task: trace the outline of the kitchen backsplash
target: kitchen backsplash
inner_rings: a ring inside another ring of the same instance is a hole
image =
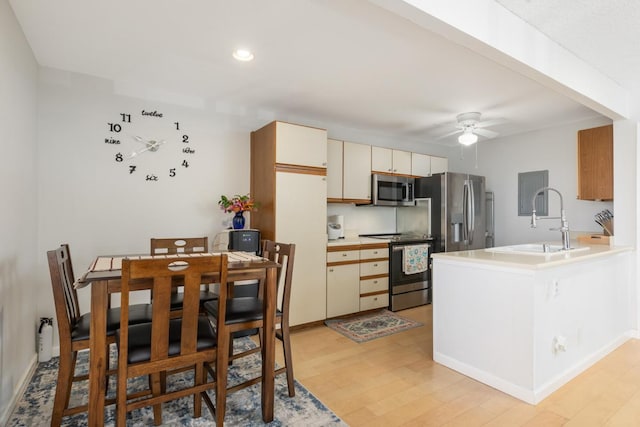
[[[364,206],[357,206],[349,204],[343,204],[329,203],[327,206],[327,215],[344,215],[344,223],[345,235],[348,236],[363,234],[386,233],[391,233],[396,232],[396,207]]]

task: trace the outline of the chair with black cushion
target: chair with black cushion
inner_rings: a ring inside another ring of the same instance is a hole
[[[80,309],[76,290],[74,286],[74,275],[69,247],[66,243],[57,249],[48,251],[47,256],[51,279],[60,344],[60,353],[58,374],[51,422],[51,426],[60,426],[63,417],[87,411],[87,404],[69,408],[69,402],[72,385],[74,381],[88,380],[88,375],[75,376],[75,365],[78,350],[89,350],[89,338],[90,313],[80,315]],[[133,324],[151,322],[151,304],[138,304],[129,307],[129,323]],[[115,333],[120,325],[121,308],[110,308],[107,312],[107,346],[115,341]]]
[[[280,328],[276,330],[276,336],[283,344],[285,366],[276,370],[276,375],[286,372],[289,396],[295,396],[295,391],[289,327],[289,310],[295,251],[295,244],[286,244],[265,240],[262,247],[262,256],[281,265],[278,270],[278,288],[277,292],[279,296],[278,307],[276,314],[276,327],[279,323]],[[251,329],[262,328],[263,323],[262,288],[263,284],[261,281],[258,297],[236,297],[228,299],[226,306],[225,324],[231,333]],[[229,388],[227,392],[233,392],[259,382],[262,378],[258,377]],[[215,303],[205,303],[204,307],[211,316],[218,321],[220,316]],[[231,355],[230,360],[246,356],[260,351],[260,346],[247,351]],[[230,348],[234,347],[231,341]],[[262,335],[261,329],[258,336]]]
[[[194,397],[194,418],[201,417],[202,399],[217,418],[217,424],[221,426],[225,411],[215,411],[219,404],[223,409],[226,386],[226,367],[220,371],[225,373],[225,379],[220,384],[221,390],[216,390],[216,407],[211,401],[205,390],[217,388],[218,381],[208,382],[204,364],[218,364],[217,354],[218,338],[207,316],[200,314],[198,309],[200,288],[204,275],[215,275],[220,285],[221,298],[216,301],[217,310],[225,312],[227,272],[227,256],[223,254],[189,258],[174,257],[146,259],[124,259],[122,266],[122,284],[121,297],[123,309],[121,313],[121,324],[127,324],[129,313],[126,309],[130,292],[130,282],[142,283],[148,282],[154,296],[152,322],[120,329],[116,335],[118,351],[117,425],[125,426],[127,411],[153,405],[155,425],[160,425],[162,421],[161,403],[190,395]],[[194,384],[176,388],[167,387],[166,371],[174,371],[187,368],[194,369]],[[151,394],[141,397],[135,394],[127,396],[127,380],[131,378],[150,375]],[[173,282],[180,281],[184,288],[183,309],[178,317],[170,318],[170,304]],[[223,337],[222,343],[225,355],[228,344]],[[223,357],[221,363],[227,364],[227,357]]]
[[[197,253],[206,253],[208,250],[208,237],[185,238],[150,238],[150,251],[151,255],[171,255]],[[183,303],[183,293],[174,288],[172,293],[171,306],[172,310],[178,310],[182,309]],[[200,296],[201,305],[200,309],[204,314],[204,310],[202,304],[209,301],[213,301],[217,299],[217,294],[210,291],[207,286],[207,289],[201,289]]]

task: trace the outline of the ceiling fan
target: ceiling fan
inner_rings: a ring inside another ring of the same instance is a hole
[[[501,123],[503,120],[493,120],[482,122],[480,121],[481,113],[477,112],[469,112],[467,113],[463,113],[456,116],[457,122],[456,126],[457,130],[453,131],[441,136],[439,139],[460,133],[458,140],[459,143],[466,146],[472,145],[478,141],[478,135],[482,136],[488,139],[494,138],[500,134],[485,128],[489,126]]]

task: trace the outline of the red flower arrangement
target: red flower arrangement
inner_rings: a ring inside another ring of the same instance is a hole
[[[222,195],[220,200],[218,204],[223,211],[227,213],[233,212],[235,213],[240,212],[257,210],[257,206],[253,199],[247,194],[245,195],[236,195],[232,198],[229,198],[224,195]]]

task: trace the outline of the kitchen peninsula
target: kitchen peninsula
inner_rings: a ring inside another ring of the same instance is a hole
[[[519,253],[515,250],[496,248],[433,254],[433,352],[435,361],[531,404],[536,404],[628,339],[632,324],[631,303],[635,297],[632,280],[632,248],[595,245],[567,252],[545,253]]]

